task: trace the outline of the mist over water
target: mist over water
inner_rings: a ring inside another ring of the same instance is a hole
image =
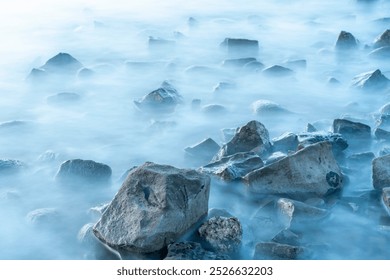
[[[271,139],[287,132],[301,133],[309,122],[321,129],[329,132],[334,119],[347,116],[374,127],[375,117],[380,107],[390,101],[389,92],[360,92],[350,88],[353,77],[361,73],[377,69],[390,78],[390,66],[386,59],[376,60],[368,57],[373,40],[389,27],[387,21],[376,21],[389,16],[390,2],[379,0],[367,5],[354,1],[271,1],[246,1],[245,6],[235,1],[222,0],[185,3],[175,0],[161,2],[151,0],[134,3],[127,1],[54,1],[40,0],[30,4],[20,0],[0,5],[2,43],[0,47],[0,158],[18,160],[24,163],[23,171],[0,177],[0,259],[82,259],[84,252],[77,240],[77,234],[84,224],[97,222],[97,217],[87,211],[92,207],[109,202],[122,184],[121,176],[130,168],[150,161],[182,168],[199,168],[199,164],[186,158],[184,149],[210,137],[223,146],[222,128],[238,128],[251,120],[261,121],[269,131]],[[390,257],[386,250],[373,251],[389,238],[388,221],[381,207],[369,207],[368,214],[353,213],[346,207],[336,205],[331,217],[307,238],[309,243],[326,244],[329,248],[309,257],[323,259],[373,259]],[[251,258],[257,228],[252,219],[260,205],[240,183],[228,184],[213,177],[208,208],[223,208],[241,220],[244,230],[242,258]],[[108,164],[112,170],[111,186],[99,188],[81,186],[77,189],[66,190],[57,184],[54,179],[62,161],[79,158]],[[295,73],[286,77],[269,77],[259,72],[239,70],[222,66],[223,60],[241,57],[221,49],[220,44],[225,38],[243,38],[259,41],[259,51],[255,58],[266,67],[281,65],[291,68]],[[70,54],[94,73],[90,76],[74,75],[55,75],[41,82],[31,82],[27,78],[33,68],[38,68],[60,52]],[[151,114],[138,109],[134,102],[159,87],[163,81],[170,81],[184,100],[170,114]],[[372,189],[370,166],[351,166],[360,171],[352,173],[342,195],[356,197]],[[360,41],[359,49],[340,54],[334,47],[341,29],[350,32]],[[278,104],[290,113],[280,115],[257,115],[252,106],[256,100],[268,100]],[[201,99],[201,107],[214,104],[225,106],[225,112],[192,109],[192,99]],[[347,150],[347,154],[371,151],[377,156],[383,145],[374,141],[371,147],[362,149],[358,147]],[[37,209],[49,211],[42,221],[35,222],[28,214]],[[148,46],[149,37],[173,40],[174,44]],[[63,92],[76,93],[79,97],[70,100],[52,97]],[[293,66],[287,62],[304,59],[307,63],[305,68]],[[233,86],[226,90],[214,90],[221,81]],[[341,82],[339,86],[331,86],[326,82],[332,76]],[[197,20],[193,27],[187,23],[190,16]]]

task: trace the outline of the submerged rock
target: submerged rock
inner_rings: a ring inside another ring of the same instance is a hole
[[[5,159],[1,159],[0,162],[0,176],[14,175],[20,172],[26,168],[26,165],[22,162],[18,160]]]
[[[338,37],[336,44],[336,49],[340,50],[344,50],[353,49],[357,48],[358,44],[358,42],[354,36],[350,33],[345,31],[341,31]]]
[[[343,177],[340,169],[334,157],[331,144],[327,142],[321,142],[316,144],[310,145],[289,156],[274,163],[249,173],[243,179],[248,186],[249,190],[256,193],[273,194],[286,194],[292,197],[299,197],[316,196],[321,197],[338,190],[343,186]]]
[[[374,48],[378,48],[388,46],[390,46],[390,30],[388,29],[381,34],[381,35],[375,39],[374,44]]]
[[[269,140],[269,135],[268,131],[263,124],[254,120],[249,122],[245,125],[239,128],[236,132],[233,138],[219,150],[218,154],[214,157],[213,161],[218,161],[224,157],[232,155],[236,153],[243,152],[252,152],[256,153],[260,155],[269,151],[271,147],[271,144]]]
[[[262,242],[256,244],[255,250],[254,254],[253,259],[262,260],[293,260],[298,259],[303,252],[303,247],[295,246],[273,242]]]
[[[390,155],[386,155],[384,156],[375,158],[372,162],[372,173],[373,185],[375,189],[380,190],[386,187],[390,186]]]
[[[228,111],[225,106],[218,104],[208,104],[210,105],[206,105],[201,108],[201,112],[204,114],[209,115],[215,115],[224,114]]]
[[[346,140],[341,136],[341,134],[336,133],[314,132],[312,133],[302,133],[298,135],[299,143],[299,149],[306,147],[313,144],[321,142],[326,141],[332,144],[332,149],[336,156],[337,155],[347,148],[348,144]]]
[[[294,74],[294,71],[288,68],[279,65],[276,65],[269,67],[262,70],[262,73],[268,76],[275,77],[285,77],[290,76]]]
[[[175,109],[178,104],[182,103],[182,97],[177,91],[171,84],[167,82],[162,82],[161,87],[149,93],[143,97],[139,100],[134,102],[138,109],[144,112],[149,113],[163,114],[170,113],[174,112]]]
[[[191,242],[179,242],[168,245],[168,253],[164,260],[227,260],[230,258],[226,255],[204,250],[199,243]]]
[[[258,56],[259,44],[257,40],[242,39],[232,38],[225,38],[223,42],[219,45],[223,48],[226,49],[229,55],[236,56],[238,55],[242,57],[243,56],[254,57]]]
[[[390,46],[384,46],[386,47],[382,47],[375,49],[368,54],[369,57],[372,58],[379,59],[383,59],[390,58]]]
[[[390,141],[390,132],[386,130],[380,128],[376,128],[374,131],[374,136],[375,134],[376,139],[381,140]]]
[[[42,66],[40,68],[44,70],[49,73],[69,74],[73,74],[77,73],[78,70],[84,66],[79,62],[79,61],[69,54],[67,53],[58,53],[57,55],[51,58]]]
[[[382,204],[386,212],[390,215],[390,187],[386,187],[382,189],[382,194],[381,201],[382,199]]]
[[[47,102],[50,104],[61,105],[73,103],[78,101],[82,98],[81,97],[79,94],[71,92],[63,92],[47,97]]]
[[[351,163],[353,164],[362,166],[363,165],[368,167],[370,166],[372,161],[375,157],[375,154],[372,152],[365,152],[361,153],[353,154],[347,157],[347,160]]]
[[[272,139],[273,145],[273,151],[278,151],[288,153],[286,152],[292,151],[296,151],[298,147],[299,142],[298,140],[298,136],[295,134],[286,132],[280,136]]]
[[[105,185],[109,184],[111,178],[112,170],[108,165],[90,160],[75,159],[71,160],[68,160],[62,163],[57,173],[55,178],[58,183],[62,185],[70,185],[68,186],[77,185]]]
[[[370,126],[367,125],[359,122],[355,122],[345,119],[335,119],[333,123],[333,129],[334,133],[338,133],[340,134],[349,141],[352,141],[367,140],[371,138],[371,130]]]
[[[34,226],[43,227],[53,227],[58,226],[61,224],[59,220],[61,216],[57,209],[53,208],[39,208],[41,209],[36,209],[28,213],[26,217],[28,223]]]
[[[252,57],[248,57],[246,58],[228,59],[227,59],[222,62],[222,66],[228,68],[241,68],[245,66],[247,64],[251,62],[255,62],[257,61],[256,58]]]
[[[273,242],[291,245],[294,246],[299,246],[300,244],[300,237],[296,234],[293,232],[289,230],[282,230],[276,235],[274,237],[271,241]]]
[[[366,90],[385,90],[389,85],[389,79],[383,75],[381,71],[378,68],[377,70],[363,73],[358,75],[353,78],[352,83],[352,87],[357,89]]]
[[[220,147],[213,139],[209,138],[207,138],[199,143],[189,147],[185,148],[185,152],[192,158],[199,161],[204,161],[209,162],[218,151]]]
[[[256,154],[252,152],[242,152],[240,153],[236,153],[230,156],[225,156],[218,160],[201,167],[200,171],[220,176],[223,180],[230,181],[238,179],[244,176],[248,173],[256,169],[261,168],[264,164],[260,157]]]
[[[143,165],[131,171],[107,209],[94,227],[94,234],[103,242],[111,247],[125,250],[136,253],[151,253],[162,249],[169,244],[174,242],[184,233],[204,216],[207,215],[210,186],[210,178],[193,170],[180,169],[170,166],[148,162]]]
[[[292,113],[290,111],[284,108],[279,104],[269,100],[261,99],[256,101],[251,104],[253,112],[258,115],[263,117],[266,116],[273,117],[288,114]]]
[[[201,226],[198,230],[200,236],[213,251],[224,253],[233,253],[238,251],[241,245],[242,235],[243,233],[241,224],[237,217],[224,217],[218,216],[220,217],[214,217],[205,222]]]

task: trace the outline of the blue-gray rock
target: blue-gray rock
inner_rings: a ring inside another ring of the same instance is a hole
[[[345,31],[341,31],[338,37],[336,44],[336,49],[339,50],[345,50],[354,49],[358,47],[358,42],[354,36],[350,33]]]
[[[217,253],[209,251],[203,249],[199,243],[191,242],[179,242],[168,245],[168,253],[164,260],[226,260],[230,259],[228,255],[224,254]]]
[[[252,109],[254,113],[260,116],[265,117],[273,117],[286,115],[291,114],[291,112],[283,107],[279,104],[269,100],[261,99],[257,100],[251,104]]]
[[[390,46],[390,30],[388,29],[381,34],[381,35],[375,39],[374,44],[374,48],[378,48],[388,46]]]
[[[333,132],[336,133],[340,134],[346,139],[349,141],[362,140],[366,140],[371,138],[371,129],[368,125],[358,122],[351,121],[346,119],[335,119],[333,122]]]
[[[196,160],[209,162],[218,151],[220,147],[213,139],[209,138],[202,140],[201,142],[189,147],[185,148],[185,152],[192,158]]]
[[[5,159],[1,159],[3,160],[0,160],[0,176],[11,175],[13,175],[20,172],[26,168],[26,165],[22,162],[18,160]]]
[[[57,55],[51,58],[42,66],[40,68],[44,70],[49,73],[70,74],[75,74],[79,69],[83,67],[83,66],[79,61],[69,54],[67,53],[58,53]]]
[[[143,165],[131,171],[112,201],[94,227],[94,234],[104,243],[111,247],[136,253],[151,253],[160,250],[174,242],[203,217],[207,215],[210,186],[210,178],[193,170],[180,169],[167,165],[161,165],[148,162]]]
[[[262,242],[256,244],[253,259],[260,260],[292,260],[299,259],[299,256],[303,254],[304,250],[303,247],[298,246],[294,246],[275,242]]]
[[[382,47],[375,49],[368,54],[368,55],[370,58],[381,59],[386,59],[390,58],[390,46],[386,46]]]
[[[71,92],[62,92],[51,96],[47,97],[47,101],[49,104],[58,105],[62,105],[75,103],[81,99],[81,97],[79,94]]]
[[[319,131],[317,132],[312,132],[302,133],[298,135],[299,143],[299,148],[303,148],[309,145],[310,145],[321,142],[326,141],[332,144],[332,148],[335,154],[337,154],[344,150],[348,147],[348,143],[347,142],[341,135],[342,134],[334,133],[328,133]]]
[[[290,132],[286,132],[280,136],[272,139],[273,147],[273,151],[278,151],[282,152],[287,153],[291,151],[295,152],[297,150],[299,142],[298,137],[296,134]]]
[[[210,104],[206,105],[201,108],[201,112],[206,115],[212,116],[214,115],[218,115],[227,113],[228,111],[225,106],[218,104]]]
[[[251,62],[255,62],[257,61],[256,58],[252,57],[248,57],[246,58],[228,59],[227,59],[222,62],[222,66],[228,68],[241,68],[245,66],[247,64]]]
[[[55,177],[55,179],[60,185],[79,186],[87,185],[88,186],[94,185],[98,186],[103,185],[108,185],[111,179],[112,170],[108,165],[90,160],[74,159],[72,160],[68,160],[62,163]]]
[[[390,155],[387,155],[375,158],[372,162],[372,173],[373,187],[377,190],[382,190],[382,189],[390,186]]]
[[[363,73],[358,75],[353,78],[351,87],[361,90],[368,91],[374,91],[385,90],[388,88],[389,84],[389,79],[385,76],[382,73],[379,69],[372,71]]]
[[[223,42],[220,45],[221,48],[226,49],[229,55],[233,56],[237,56],[244,57],[242,56],[252,57],[256,57],[258,54],[259,48],[259,44],[257,40],[253,40],[236,38],[225,38]]]
[[[269,77],[285,77],[290,76],[294,74],[294,71],[286,67],[285,67],[278,65],[273,65],[262,70],[262,73]]]

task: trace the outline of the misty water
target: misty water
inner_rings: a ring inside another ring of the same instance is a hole
[[[210,137],[220,145],[224,144],[221,129],[239,127],[253,119],[265,124],[272,139],[286,132],[304,133],[307,123],[313,123],[320,129],[330,132],[333,119],[347,116],[374,127],[377,111],[390,100],[388,92],[379,93],[355,91],[350,87],[353,76],[379,68],[385,76],[390,77],[390,67],[386,59],[375,60],[368,56],[373,41],[389,27],[389,21],[379,19],[389,17],[390,2],[384,0],[372,1],[248,1],[244,4],[229,0],[181,2],[176,0],[131,2],[127,1],[52,1],[40,0],[29,3],[20,0],[1,4],[0,89],[0,158],[18,160],[24,164],[23,171],[0,177],[0,259],[84,259],[85,253],[76,236],[84,224],[96,222],[98,218],[89,209],[111,200],[121,185],[125,171],[148,161],[183,168],[197,168],[201,166],[186,157],[184,149]],[[387,246],[390,239],[389,222],[380,204],[371,203],[363,213],[335,204],[329,219],[315,229],[311,228],[305,240],[321,249],[306,257],[316,259],[381,259],[390,257]],[[252,259],[257,227],[251,218],[261,204],[239,183],[228,183],[212,178],[209,208],[222,208],[239,218],[244,229],[243,246],[239,258]],[[111,185],[99,188],[81,186],[77,189],[66,189],[56,183],[54,178],[62,162],[76,158],[92,160],[110,165],[112,172]],[[242,57],[239,53],[229,53],[219,45],[226,38],[241,38],[259,41],[259,50],[255,58],[265,66],[281,65],[291,68],[295,73],[286,77],[270,77],[259,71],[246,71],[222,66],[225,59]],[[160,86],[163,81],[169,81],[182,97],[182,102],[170,114],[151,114],[140,111],[134,102]],[[68,53],[94,73],[90,75],[75,74],[54,75],[48,79],[33,81],[27,78],[33,68],[39,68],[58,53]],[[372,191],[371,164],[348,167],[352,170],[341,194],[346,197],[368,197]],[[253,102],[261,99],[273,101],[292,113],[285,115],[257,116],[252,107]],[[357,50],[340,53],[335,50],[335,44],[341,29],[350,32],[361,42]],[[371,151],[377,156],[384,143],[373,141],[370,147],[345,150],[346,154]],[[216,104],[224,106],[224,112],[213,112],[193,108],[192,99],[201,99],[201,107]],[[48,221],[33,223],[30,212],[38,209],[49,209]],[[163,46],[148,45],[150,37],[174,41]],[[77,93],[76,98],[64,99],[53,96],[61,92]],[[228,90],[214,90],[221,81],[232,85]],[[295,60],[307,60],[306,68],[287,63]],[[333,77],[341,82],[338,86],[330,86],[327,80]]]

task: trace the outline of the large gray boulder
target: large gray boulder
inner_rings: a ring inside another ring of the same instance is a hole
[[[241,245],[242,236],[243,232],[241,224],[237,217],[226,217],[216,216],[218,217],[213,217],[201,225],[201,227],[197,230],[202,240],[214,251],[225,253],[233,253],[238,251]]]
[[[57,173],[55,178],[56,182],[62,185],[93,185],[108,185],[111,179],[112,170],[108,165],[90,160],[74,159],[72,160],[68,160],[62,163]]]
[[[269,138],[269,133],[263,124],[257,121],[252,120],[242,127],[238,128],[233,138],[226,144],[221,148],[217,154],[213,159],[213,161],[218,161],[224,157],[232,155],[236,153],[243,152],[254,152],[260,155],[268,152],[271,148],[271,144]]]
[[[343,184],[343,177],[340,169],[334,157],[331,144],[328,142],[322,142],[308,146],[287,157],[267,166],[251,172],[242,178],[248,186],[249,190],[256,193],[273,194],[287,194],[292,197],[298,197],[311,195],[321,197],[326,195],[341,188]]]
[[[390,187],[390,155],[386,155],[381,157],[375,158],[372,162],[372,173],[373,185],[375,189],[380,190],[381,190],[386,187]]]
[[[237,153],[233,155],[229,156],[223,157],[219,160],[208,164],[200,168],[200,171],[216,175],[222,178],[223,180],[230,181],[238,179],[244,176],[250,172],[256,169],[263,167],[264,163],[258,155],[252,152],[244,152],[242,153]]]
[[[167,165],[161,165],[148,162],[143,165],[131,171],[115,197],[94,227],[94,234],[104,243],[114,248],[121,249],[136,253],[149,253],[157,251],[176,241],[185,232],[208,213],[208,202],[210,187],[210,178],[193,170],[180,169]]]

